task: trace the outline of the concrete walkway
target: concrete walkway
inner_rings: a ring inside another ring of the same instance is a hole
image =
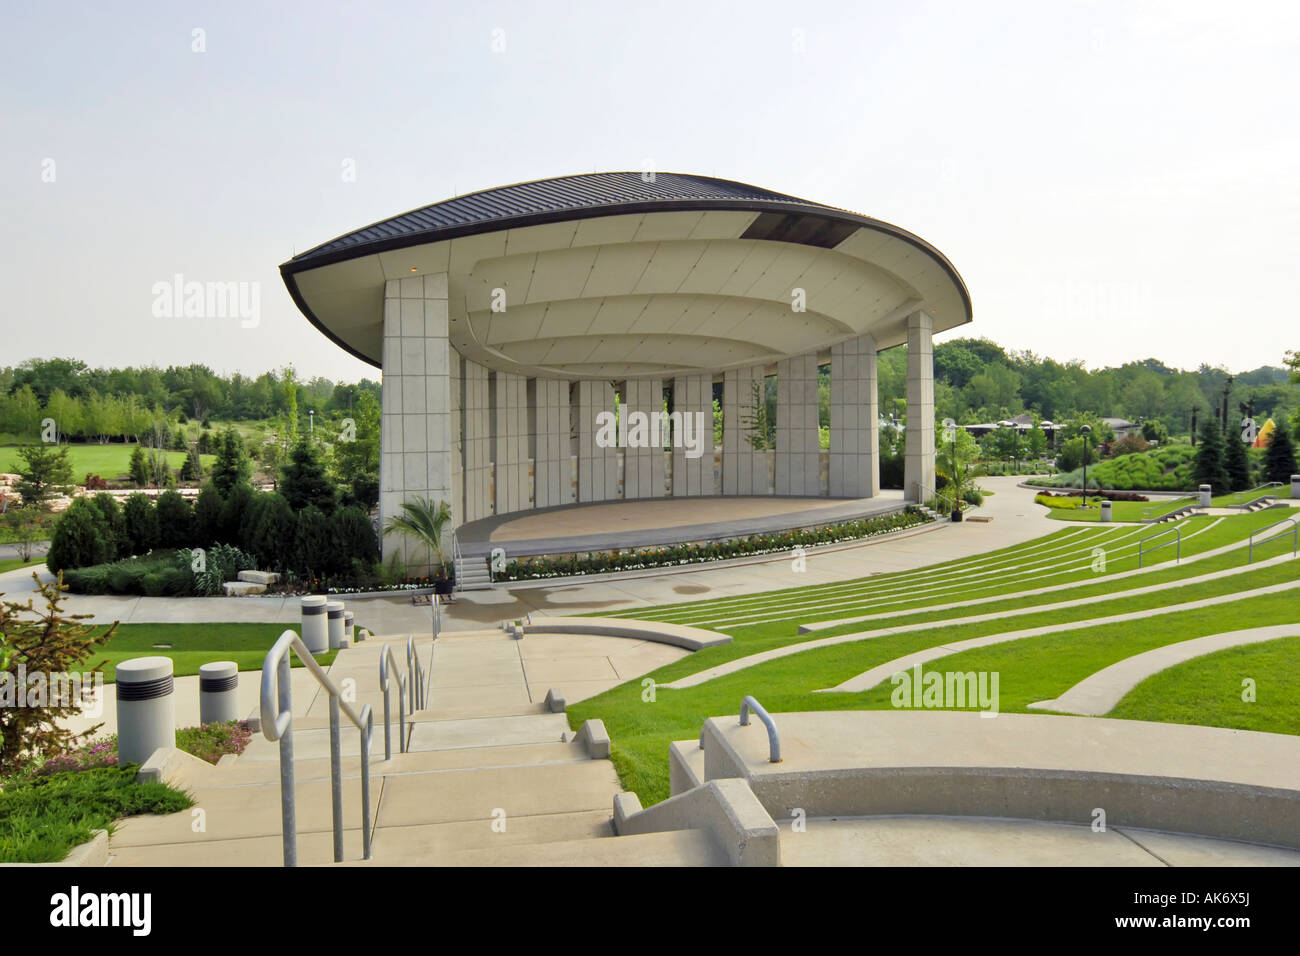
[[[1031,709],[1078,715],[1098,716],[1111,712],[1127,694],[1148,677],[1189,660],[1229,648],[1291,637],[1300,637],[1300,623],[1246,629],[1200,637],[1153,649],[1117,662],[1095,673],[1072,687],[1056,699],[1028,704]]]
[[[760,560],[692,566],[671,572],[637,572],[561,582],[529,581],[459,595],[454,604],[444,608],[444,627],[448,630],[479,630],[503,619],[545,614],[572,615],[694,601],[795,586],[846,581],[872,574],[908,570],[1001,549],[1061,530],[1033,500],[1034,491],[1016,487],[1017,478],[982,478],[979,484],[995,492],[968,515],[988,517],[991,521],[938,525],[922,533],[875,539],[808,553],[806,572],[794,573],[789,555],[774,555]],[[233,621],[291,623],[299,621],[298,597],[166,598],[69,595],[66,607],[72,613],[88,614],[93,622],[149,623]],[[376,633],[426,633],[430,623],[429,607],[414,606],[409,594],[344,600],[356,615],[356,623]],[[0,573],[0,590],[10,601],[23,599],[34,590],[29,569]]]

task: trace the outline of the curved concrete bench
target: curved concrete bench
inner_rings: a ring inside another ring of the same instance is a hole
[[[522,627],[525,634],[571,634],[629,638],[673,645],[693,651],[731,643],[731,636],[688,626],[626,618],[581,617],[535,617]]]
[[[773,819],[788,818],[796,807],[812,817],[915,815],[975,816],[1092,824],[1103,809],[1107,826],[1125,826],[1300,848],[1300,737],[1188,725],[1061,716],[1003,714],[989,721],[972,712],[836,711],[772,715],[783,742],[783,763],[769,764],[767,734],[758,723],[740,727],[736,716],[710,718],[703,727],[705,780],[741,776]]]
[[[1246,629],[1201,637],[1153,649],[1117,662],[1095,673],[1072,687],[1056,699],[1029,704],[1031,709],[1078,715],[1099,716],[1108,713],[1142,681],[1155,674],[1186,661],[1233,647],[1300,636],[1300,623]]]

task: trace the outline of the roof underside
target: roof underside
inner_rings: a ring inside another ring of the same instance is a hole
[[[937,332],[971,321],[969,295],[952,265],[935,249],[903,229],[855,214],[735,182],[676,174],[607,173],[567,177],[488,190],[402,214],[320,245],[280,266],[289,292],[314,325],[353,355],[381,366],[385,282],[439,273],[448,274],[449,335],[458,352],[491,368],[529,375],[595,378],[680,374],[771,362],[870,332],[881,349],[905,341],[905,316],[921,308],[933,315]],[[792,307],[801,289],[806,308]]]

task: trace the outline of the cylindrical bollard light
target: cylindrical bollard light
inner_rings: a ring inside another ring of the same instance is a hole
[[[344,635],[345,613],[345,606],[343,601],[328,601],[327,606],[328,636],[328,648],[335,649],[342,647]]]
[[[173,661],[167,657],[151,656],[122,661],[116,668],[116,701],[118,732],[118,755],[120,764],[143,764],[159,747],[175,747],[175,719]]]
[[[1100,512],[1100,522],[1112,522],[1112,502],[1108,500],[1101,501]]]
[[[326,597],[319,595],[311,595],[301,598],[301,632],[303,642],[312,654],[323,653],[329,649]]]
[[[1211,506],[1212,500],[1212,485],[1204,484],[1199,485],[1199,504],[1202,508]]]
[[[355,642],[354,612],[350,610],[345,610],[344,617],[344,638],[350,645]]]
[[[1300,475],[1291,475],[1291,497],[1294,499],[1300,499]]]
[[[238,720],[238,668],[235,661],[219,661],[201,665],[199,669],[199,703],[201,724],[232,722]]]

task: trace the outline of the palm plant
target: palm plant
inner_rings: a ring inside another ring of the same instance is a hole
[[[442,543],[443,532],[451,519],[451,508],[445,500],[435,505],[430,498],[418,497],[401,502],[401,512],[388,518],[384,527],[383,535],[404,534],[420,542],[429,550],[432,563],[436,566],[435,575],[440,577],[446,566]]]

